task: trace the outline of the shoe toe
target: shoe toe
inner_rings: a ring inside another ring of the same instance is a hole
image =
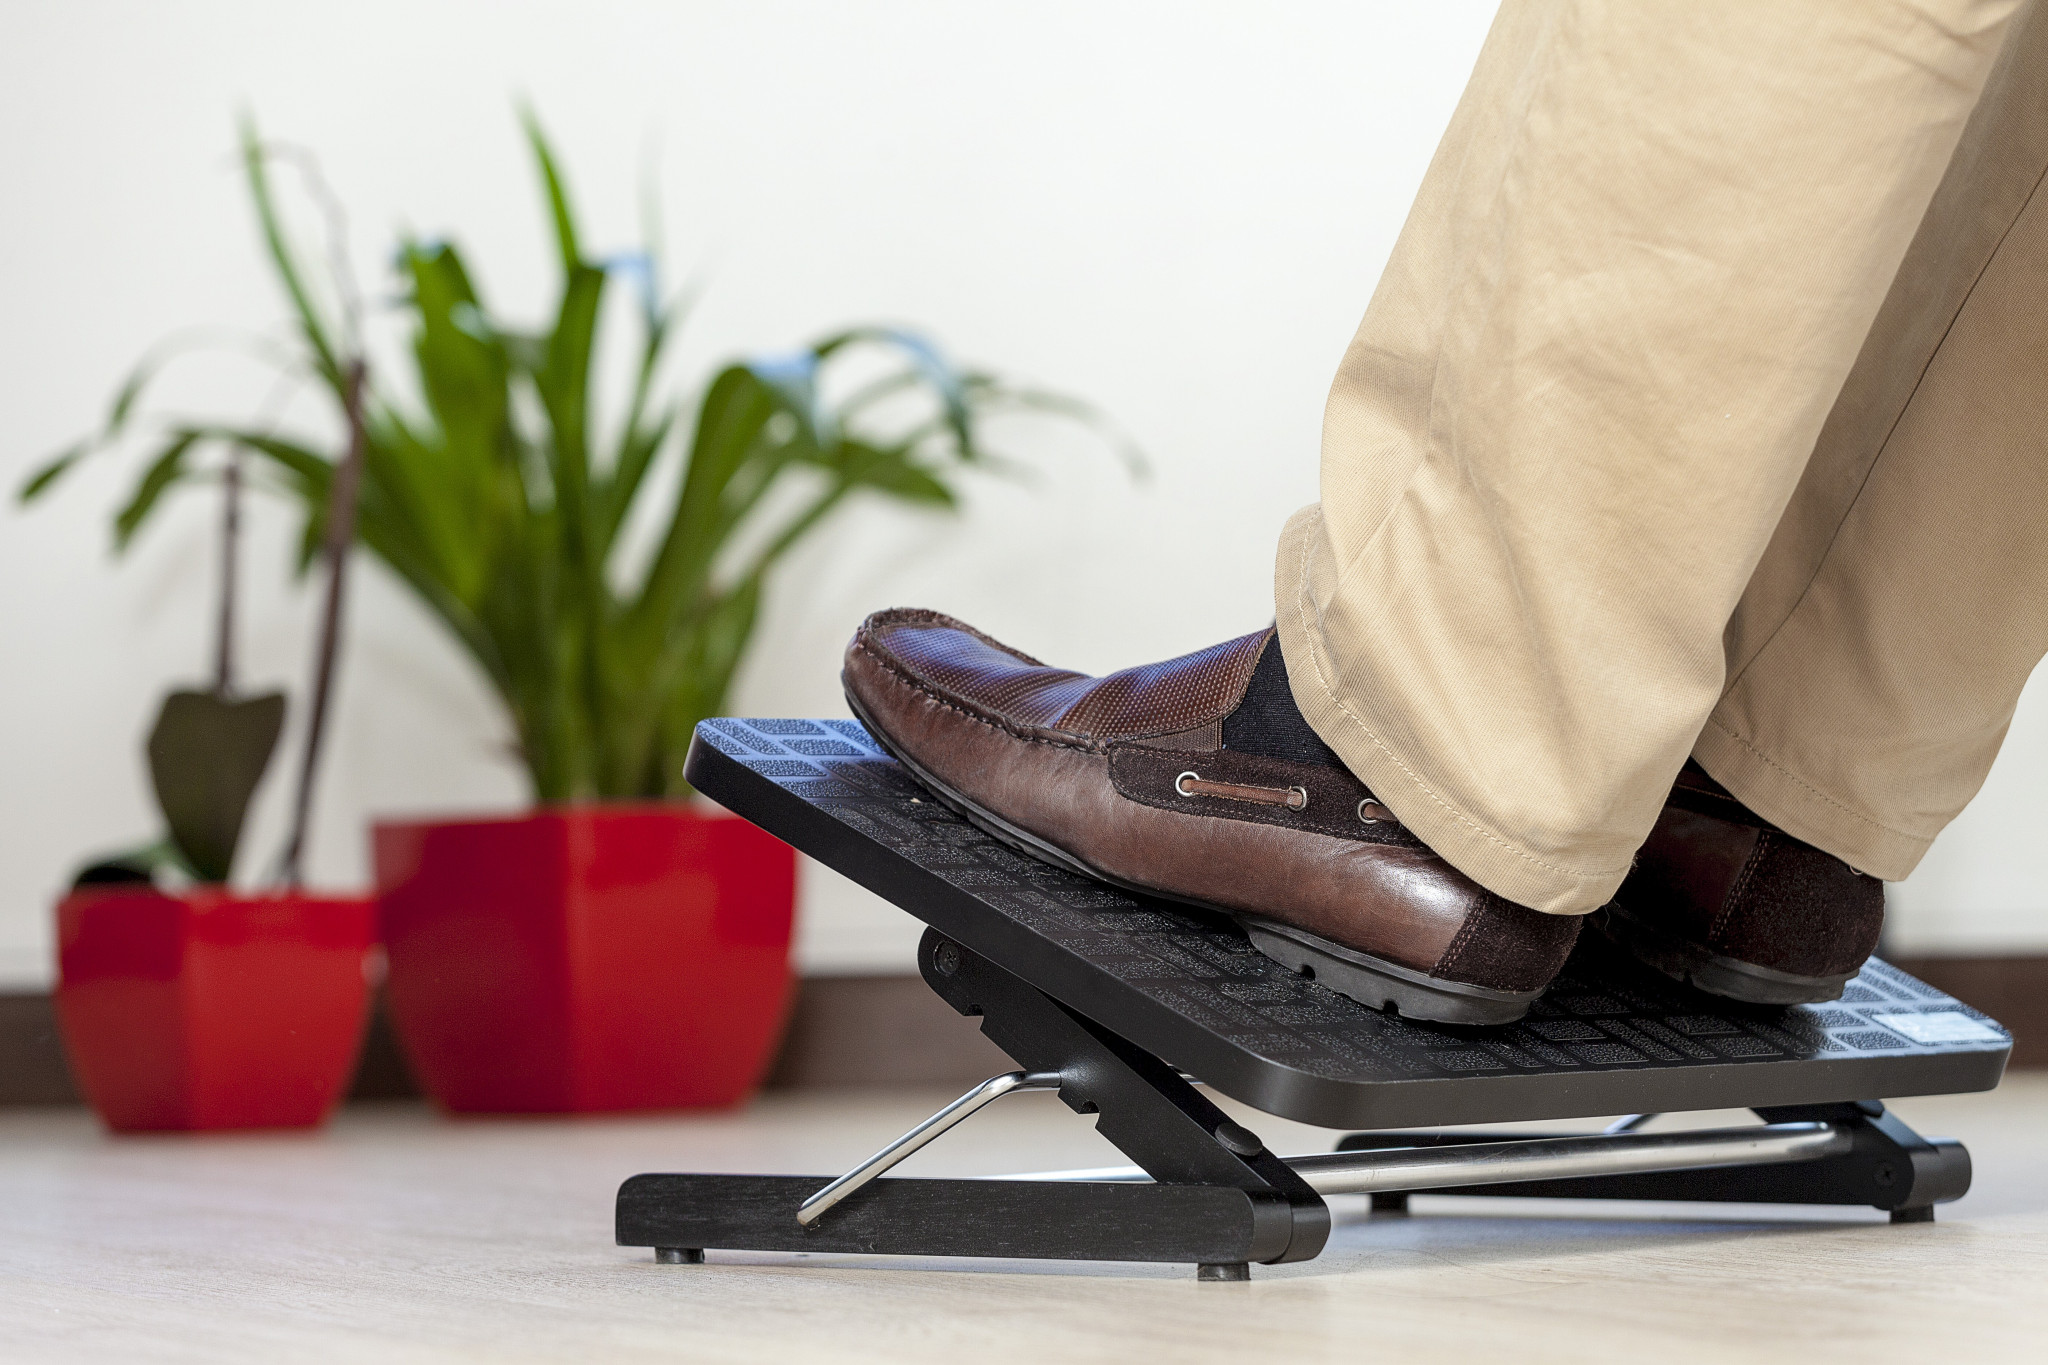
[[[920,689],[1004,723],[1032,728],[1049,726],[1069,708],[1092,680],[1081,674],[1047,666],[942,613],[912,609],[879,612],[865,620],[848,648],[850,666],[857,652],[871,655],[890,671]],[[846,677],[850,691],[858,685],[859,671],[849,666]]]

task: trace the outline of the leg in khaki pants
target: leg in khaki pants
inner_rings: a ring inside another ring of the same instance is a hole
[[[1614,896],[1689,753],[1769,824],[1879,878],[1902,878],[1981,783],[2027,676],[2048,643],[2048,201],[2048,14],[2003,0],[1711,5],[1507,0],[1332,391],[1325,428],[1321,501],[1288,524],[1276,574],[1279,633],[1296,702],[1317,732],[1428,845],[1492,892],[1542,911],[1584,913]]]
[[[2013,0],[1506,0],[1329,397],[1319,503],[1290,521],[1278,555],[1276,628],[1096,678],[1047,663],[936,611],[876,612],[849,642],[843,677],[855,713],[926,786],[1018,847],[1088,875],[1236,916],[1256,949],[1365,1005],[1452,1024],[1506,1023],[1528,1011],[1575,947],[1583,914],[1649,966],[1708,991],[1763,1005],[1836,998],[1876,944],[1885,878],[1902,876],[1977,787],[2048,632],[2048,462],[2033,438],[2048,427],[2048,205],[2033,202],[2048,148],[2048,17]]]
[[[1693,748],[1706,768],[1785,829],[1882,878],[1901,879],[1978,789],[2003,737],[2022,686],[2048,646],[2048,191],[2048,10],[2037,5],[2016,20],[1986,89],[1726,634],[1728,686]]]

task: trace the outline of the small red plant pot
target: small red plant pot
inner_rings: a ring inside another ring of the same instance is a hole
[[[375,938],[374,904],[366,899],[284,895],[245,897],[212,886],[173,896],[145,888],[107,887],[75,891],[58,905],[60,979],[55,998],[59,1024],[75,1080],[105,1123],[117,1132],[317,1127],[339,1101],[351,1076],[366,1025],[369,990],[366,973]]]
[[[373,835],[381,921],[389,958],[386,997],[396,1031],[422,1086],[447,1110],[458,1113],[596,1113],[734,1105],[755,1090],[772,1059],[791,999],[790,941],[795,900],[795,854],[789,847],[744,820],[679,804],[552,807],[517,818],[378,824]]]

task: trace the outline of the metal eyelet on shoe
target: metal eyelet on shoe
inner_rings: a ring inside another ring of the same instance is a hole
[[[1287,789],[1291,798],[1286,804],[1288,808],[1297,811],[1306,809],[1309,801],[1309,795],[1305,787],[1296,784]]]
[[[1370,798],[1360,799],[1356,810],[1357,818],[1364,824],[1373,825],[1395,819],[1391,811],[1382,804]]]
[[[1200,781],[1199,774],[1191,770],[1182,772],[1175,780],[1174,785],[1175,792],[1184,797],[1191,797],[1194,793],[1189,792],[1184,784],[1191,780]]]

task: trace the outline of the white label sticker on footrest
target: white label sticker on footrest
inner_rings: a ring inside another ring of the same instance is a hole
[[[2004,1034],[1997,1029],[1957,1011],[1939,1011],[1928,1013],[1892,1013],[1871,1015],[1875,1023],[1904,1035],[1915,1042],[1925,1044],[2004,1041]]]

